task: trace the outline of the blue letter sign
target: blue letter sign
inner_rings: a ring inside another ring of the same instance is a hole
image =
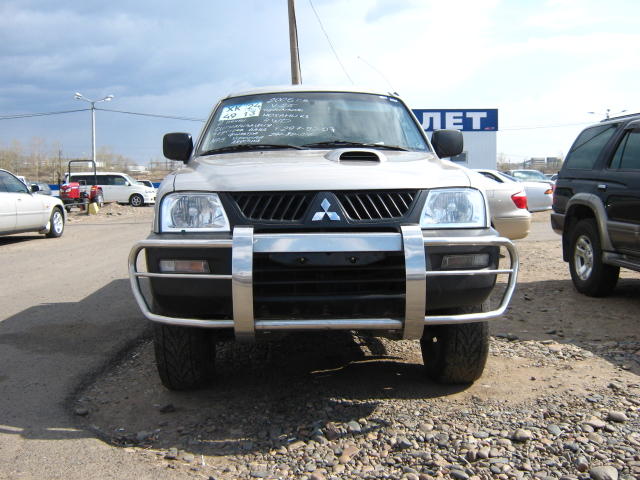
[[[431,131],[441,129],[454,129],[464,131],[498,131],[498,110],[496,109],[439,110],[413,109],[413,112],[425,131]]]

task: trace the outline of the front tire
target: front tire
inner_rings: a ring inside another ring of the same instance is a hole
[[[576,290],[581,293],[594,297],[600,297],[608,295],[613,291],[617,283],[619,275],[619,267],[602,263],[602,250],[596,222],[592,219],[583,219],[576,224],[570,235],[570,249],[569,264],[571,277]]]
[[[130,197],[129,201],[130,205],[134,207],[140,207],[144,205],[144,198],[139,194],[134,194]]]
[[[211,384],[215,373],[215,339],[212,331],[204,328],[182,327],[154,323],[154,348],[157,368],[162,384],[170,390],[189,390],[204,387]]]
[[[482,375],[488,355],[489,344],[488,321],[472,323],[444,325],[437,325],[425,328],[421,342],[421,348],[426,374],[429,378],[437,382],[447,384],[467,384],[472,383]],[[456,309],[455,313],[471,313],[479,311],[488,311],[488,303],[477,307]]]
[[[58,238],[63,235],[64,227],[64,217],[63,213],[61,209],[57,207],[53,209],[49,222],[49,230],[45,237],[52,238]]]

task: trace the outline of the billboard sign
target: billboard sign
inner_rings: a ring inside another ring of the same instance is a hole
[[[494,132],[498,130],[498,109],[472,109],[460,110],[448,109],[444,110],[422,109],[414,109],[413,112],[425,131],[429,132],[440,129],[454,129],[463,131],[486,132],[490,131]]]

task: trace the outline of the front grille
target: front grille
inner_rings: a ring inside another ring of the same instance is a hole
[[[372,220],[393,219],[402,218],[408,213],[417,197],[418,190],[399,190],[397,191],[379,191],[357,192],[337,192],[336,195],[343,208],[351,220]]]
[[[239,193],[231,194],[232,198],[242,213],[247,219],[257,221],[297,222],[301,221],[309,205],[315,194],[311,192],[261,192],[257,193]]]
[[[318,192],[244,192],[230,194],[231,198],[245,218],[252,221],[282,223],[302,222],[305,215]],[[373,190],[371,191],[350,191],[334,192],[348,218],[353,221],[370,221],[396,219],[404,218],[410,211],[418,196],[418,190]]]
[[[375,317],[404,318],[406,277],[403,252],[385,252],[374,254],[360,253],[310,254],[254,254],[254,309],[256,318],[263,319],[277,318],[298,319],[343,318],[368,318]],[[354,258],[359,260],[352,263]]]

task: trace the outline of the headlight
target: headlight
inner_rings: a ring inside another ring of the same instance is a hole
[[[230,231],[228,220],[218,195],[214,194],[186,193],[172,193],[163,198],[160,214],[161,224],[161,230],[165,232],[182,231]]]
[[[429,191],[420,219],[420,227],[425,228],[486,228],[486,214],[484,197],[480,191],[472,188],[457,188],[455,189],[437,189]]]

